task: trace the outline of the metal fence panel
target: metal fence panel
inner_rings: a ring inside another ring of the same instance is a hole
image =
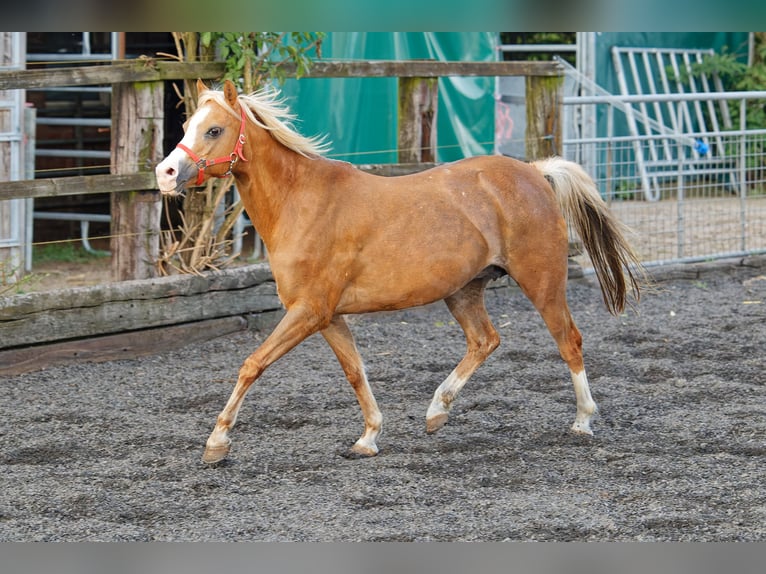
[[[655,144],[650,137],[639,138],[631,137],[570,140],[564,143],[564,155],[572,159],[584,156],[596,159],[590,170],[603,196],[613,211],[634,233],[633,242],[646,265],[654,265],[673,262],[701,260],[729,256],[766,252],[766,130],[752,130],[745,132],[721,132],[720,137],[725,158],[736,166],[738,177],[734,181],[725,174],[695,169],[695,164],[679,162],[672,174],[659,181],[658,195],[656,201],[647,201],[639,172],[635,168],[635,146]],[[662,145],[685,146],[683,141],[666,141]],[[580,261],[586,269],[591,265],[586,256],[581,256]],[[676,157],[684,157],[680,150],[672,150]]]

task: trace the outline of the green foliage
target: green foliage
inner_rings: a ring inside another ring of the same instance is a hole
[[[755,44],[752,64],[748,65],[738,59],[737,55],[730,52],[725,48],[721,53],[705,56],[701,62],[692,64],[690,74],[685,74],[679,79],[686,84],[690,78],[717,74],[721,80],[726,91],[766,91],[766,35],[762,33],[755,33]],[[766,129],[766,99],[748,99],[745,103],[745,129]],[[764,143],[760,140],[747,142],[746,169],[757,174],[764,168]],[[739,129],[741,116],[740,101],[732,100],[727,102],[733,129]],[[727,156],[735,157],[740,151],[740,142],[731,141],[725,144]],[[755,174],[756,178],[762,177]]]
[[[295,65],[295,77],[300,77],[306,74],[314,57],[321,57],[321,44],[325,33],[313,32],[200,32],[200,45],[205,49],[215,49],[217,59],[226,62],[226,78],[234,81],[241,90],[249,92],[261,85],[268,80],[274,80],[281,84],[286,78],[285,64],[289,63]]]
[[[748,65],[738,60],[737,55],[728,51],[725,46],[721,53],[704,56],[702,62],[692,64],[692,76],[717,74],[721,79],[727,89],[738,89],[739,80],[748,73]]]
[[[739,61],[737,55],[730,52],[725,48],[721,53],[705,56],[701,62],[692,64],[690,75],[684,74],[680,79],[688,84],[689,76],[694,77],[716,74],[721,78],[725,91],[759,91],[766,90],[766,42],[761,35],[756,35],[755,52],[752,65]],[[766,128],[766,102],[762,100],[751,99],[746,102],[746,129],[752,129]],[[734,126],[739,127],[740,112],[739,101],[729,101],[729,108]]]
[[[631,201],[636,199],[641,195],[640,188],[640,182],[628,180],[620,180],[615,184],[612,199],[620,201]]]

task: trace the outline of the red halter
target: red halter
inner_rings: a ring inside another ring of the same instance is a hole
[[[221,176],[214,176],[221,178],[231,175],[234,166],[238,160],[248,161],[243,154],[243,147],[246,140],[245,130],[246,126],[246,116],[243,105],[240,105],[241,121],[238,139],[233,151],[231,154],[210,160],[205,159],[198,156],[188,147],[179,142],[176,147],[186,152],[198,168],[198,173],[195,185],[199,186],[203,182],[205,169],[211,166],[229,162],[229,168],[227,172]]]

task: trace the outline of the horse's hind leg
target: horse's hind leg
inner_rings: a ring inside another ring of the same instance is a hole
[[[513,274],[514,278],[539,312],[558,346],[560,354],[569,367],[575,393],[577,409],[575,420],[571,428],[573,432],[591,435],[590,421],[598,408],[591,395],[582,355],[582,337],[571,315],[566,298],[566,264],[560,268],[553,266],[548,267],[546,271],[539,271],[535,274],[527,273]]]
[[[445,299],[447,306],[464,331],[467,343],[467,350],[465,356],[451,373],[436,390],[426,416],[426,429],[429,434],[440,429],[447,421],[451,405],[460,390],[475,371],[498,346],[500,339],[487,314],[484,302],[484,289],[489,279],[481,278],[473,281],[451,296]]]
[[[378,452],[376,441],[381,429],[382,416],[368,382],[361,358],[346,322],[341,316],[335,316],[329,326],[321,331],[322,334],[334,352],[354,390],[363,414],[365,425],[364,432],[357,442],[351,447],[351,454],[359,456],[375,456]]]

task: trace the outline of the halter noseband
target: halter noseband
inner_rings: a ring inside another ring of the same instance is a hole
[[[246,128],[246,116],[243,105],[240,105],[241,121],[239,135],[233,151],[228,155],[209,160],[198,157],[189,147],[179,142],[176,147],[185,152],[192,160],[198,168],[198,172],[195,184],[197,187],[203,182],[205,169],[212,166],[229,162],[229,168],[226,173],[221,176],[214,176],[221,178],[231,175],[234,166],[238,160],[248,161],[243,154],[243,147],[246,140],[245,130]]]

